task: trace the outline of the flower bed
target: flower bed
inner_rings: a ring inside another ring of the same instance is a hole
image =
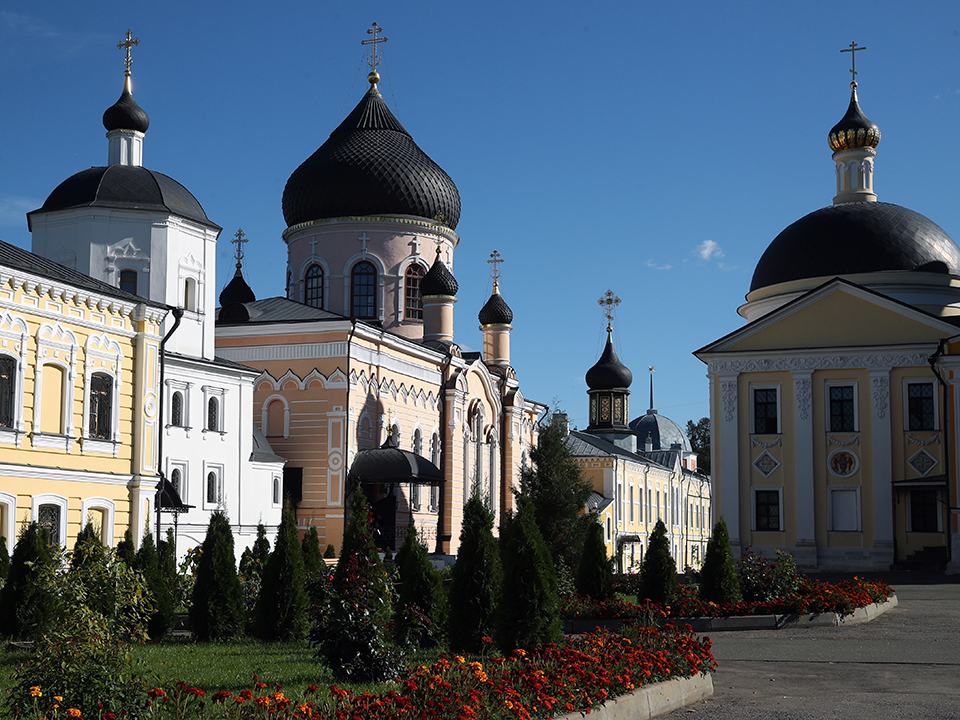
[[[717,667],[707,638],[699,639],[688,629],[668,625],[663,628],[637,628],[624,636],[604,633],[588,634],[529,653],[517,649],[509,657],[469,661],[461,656],[441,656],[434,664],[411,668],[407,677],[396,681],[394,688],[380,694],[352,692],[332,685],[328,694],[311,685],[302,699],[286,698],[280,685],[270,690],[262,682],[236,695],[221,691],[208,698],[204,691],[181,681],[145,693],[146,712],[137,716],[154,720],[203,717],[208,718],[275,718],[289,720],[376,720],[386,718],[481,718],[494,720],[545,718],[575,711],[586,711],[608,699],[658,681],[710,672]],[[36,706],[38,719],[50,710],[40,701]],[[107,712],[97,720],[112,720],[115,716]],[[64,698],[59,717],[64,717],[62,706],[69,707],[69,698]]]
[[[602,603],[576,595],[563,597],[564,619],[637,619],[654,622],[664,618],[682,618],[782,614],[836,613],[842,617],[861,607],[876,603],[882,603],[894,593],[893,589],[883,581],[869,581],[855,577],[853,579],[830,583],[802,577],[796,593],[762,602],[743,602],[721,605],[700,601],[694,590],[682,586],[679,597],[666,607],[652,603],[633,604],[618,597]]]

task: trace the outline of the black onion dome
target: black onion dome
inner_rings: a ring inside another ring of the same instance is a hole
[[[820,209],[800,219],[781,232],[768,247],[757,264],[750,287],[751,291],[795,280],[879,272],[931,272],[960,277],[960,249],[945,231],[927,217],[899,205],[877,202],[852,202],[837,204]]]
[[[456,296],[458,289],[458,283],[453,275],[440,258],[439,252],[432,266],[420,281],[421,297],[446,295],[447,296]]]
[[[208,219],[197,199],[182,185],[168,176],[141,167],[115,164],[110,166],[89,168],[70,177],[57,186],[48,197],[41,208],[29,214],[55,211],[82,206],[106,207],[167,212],[220,229]]]
[[[376,87],[372,86],[358,105],[332,133],[327,141],[294,171],[284,189],[282,201],[283,215],[288,226],[321,219],[351,216],[389,215],[414,216],[436,221],[452,229],[458,224],[460,213],[460,197],[454,181],[416,145],[412,138],[390,111]]]
[[[867,118],[860,109],[856,92],[856,84],[852,88],[851,100],[845,116],[831,130],[828,136],[828,142],[833,152],[861,148],[875,148],[879,143],[881,135],[878,126]]]
[[[589,390],[608,390],[622,388],[627,388],[631,385],[633,377],[631,372],[619,359],[615,351],[612,341],[612,334],[608,328],[608,336],[606,345],[600,358],[596,364],[588,370],[585,377]]]
[[[496,289],[478,314],[478,318],[481,325],[506,324],[510,324],[513,319],[513,315],[512,311]]]
[[[670,419],[658,414],[653,410],[629,423],[629,428],[637,433],[638,441],[642,448],[648,436],[652,439],[652,450],[668,450],[674,444],[679,444],[684,451],[691,451],[691,445],[688,437],[678,424]]]
[[[118,101],[103,113],[103,124],[108,132],[119,129],[128,130],[133,130],[145,133],[149,126],[149,116],[135,101],[128,87],[126,86]]]
[[[246,282],[239,267],[238,267],[234,276],[230,282],[224,287],[219,296],[220,306],[224,308],[232,304],[239,303],[256,302],[255,294]]]

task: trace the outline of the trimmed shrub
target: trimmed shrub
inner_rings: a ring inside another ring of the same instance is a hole
[[[136,569],[140,571],[152,597],[154,610],[147,623],[147,630],[150,638],[155,640],[164,637],[172,630],[176,620],[170,588],[162,572],[160,562],[160,556],[155,546],[152,533],[148,532],[145,536],[136,557]]]
[[[719,604],[734,603],[743,600],[736,568],[731,551],[727,527],[724,519],[720,518],[714,526],[712,536],[708,542],[700,575],[699,595],[701,600]]]
[[[501,551],[503,570],[503,583],[498,604],[497,641],[500,649],[523,649],[528,651],[559,641],[562,636],[562,625],[556,579],[551,556],[534,519],[535,507],[528,497],[519,495],[517,514],[505,523]]]
[[[233,638],[242,632],[244,625],[243,603],[241,587],[237,574],[232,532],[229,521],[223,512],[218,510],[212,514],[200,554],[189,614],[193,633],[200,640],[221,640]]]
[[[323,557],[330,559],[336,558],[336,552],[335,548],[333,544],[328,544],[324,553]]]
[[[307,573],[318,571],[325,565],[320,548],[319,536],[315,526],[311,525],[302,540],[301,547],[305,569]]]
[[[128,527],[124,533],[123,539],[118,543],[115,549],[117,556],[127,564],[130,568],[134,567],[136,550],[134,545],[131,531]]]
[[[10,558],[7,547],[7,540],[5,536],[0,536],[0,589],[6,580],[9,574],[10,564]]]
[[[274,549],[263,572],[259,596],[256,609],[255,634],[263,640],[295,640],[304,638],[309,628],[309,600],[306,588],[306,575],[303,555],[298,537],[295,518],[290,510],[286,508],[283,512]]]
[[[0,595],[0,634],[17,639],[41,635],[48,628],[54,613],[54,597],[41,587],[40,581],[43,570],[53,565],[46,531],[35,521],[22,527],[21,531],[12,556],[7,580]]]
[[[613,596],[613,560],[608,557],[604,540],[604,531],[602,526],[598,521],[594,521],[588,528],[583,552],[580,558],[576,576],[576,592],[581,595],[591,597],[597,600],[605,600]]]
[[[448,633],[451,650],[472,653],[481,653],[484,649],[484,637],[491,638],[495,635],[496,610],[503,582],[503,575],[499,548],[492,532],[494,518],[492,513],[479,495],[474,492],[465,506],[457,560],[451,571],[451,581],[449,591],[449,614]]]
[[[410,519],[404,544],[397,554],[397,563],[399,571],[399,594],[396,611],[396,626],[397,638],[401,645],[426,648],[437,646],[445,634],[448,615],[447,599],[439,573],[430,561],[426,548],[420,543],[413,518]]]
[[[71,558],[70,564],[72,569],[76,569],[90,558],[96,561],[102,558],[105,549],[101,541],[100,536],[92,522],[88,521],[77,536]]]
[[[647,551],[641,564],[638,585],[638,600],[646,599],[661,604],[669,604],[679,592],[679,582],[677,577],[676,564],[671,554],[665,524],[659,518],[649,538]]]

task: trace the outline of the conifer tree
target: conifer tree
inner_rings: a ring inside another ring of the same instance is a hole
[[[12,556],[7,581],[0,593],[0,634],[14,638],[28,637],[43,632],[51,620],[54,610],[54,600],[39,587],[39,577],[44,567],[52,563],[46,530],[34,521],[22,528]]]
[[[529,497],[520,494],[517,514],[505,524],[501,550],[503,569],[503,583],[498,604],[497,643],[502,650],[521,648],[528,651],[559,640],[563,636],[556,577],[550,554],[534,519],[535,508]]]
[[[324,553],[323,557],[329,559],[336,558],[336,552],[335,548],[333,544],[328,544]]]
[[[722,604],[739,602],[742,598],[736,567],[731,551],[727,526],[722,516],[714,526],[712,536],[708,542],[700,575],[699,595],[702,601]]]
[[[639,574],[638,591],[638,597],[641,601],[645,599],[662,604],[669,603],[679,593],[679,582],[677,578],[676,564],[670,551],[666,527],[662,519],[658,519],[654,529],[649,538],[647,551],[644,557]]]
[[[158,556],[160,572],[163,579],[172,597],[178,582],[178,576],[176,550],[176,540],[172,529],[168,528],[166,535],[166,539],[158,542]]]
[[[597,600],[606,600],[613,596],[613,559],[608,557],[604,537],[603,526],[595,519],[588,527],[584,548],[578,564],[576,576],[576,589],[578,594],[591,597]]]
[[[547,424],[540,427],[537,446],[530,451],[531,464],[522,469],[520,479],[521,493],[532,500],[536,523],[550,552],[555,568],[571,572],[576,568],[582,551],[587,527],[586,519],[582,512],[592,490],[566,446],[563,431],[557,425]]]
[[[5,536],[0,536],[0,585],[5,582],[9,574],[10,564],[10,558],[7,547],[7,540]]]
[[[265,527],[262,523],[258,523],[257,530],[257,536],[253,545],[252,554],[253,560],[260,569],[261,573],[265,567],[270,555],[270,543],[266,536],[266,531]]]
[[[93,524],[88,520],[77,536],[71,556],[71,569],[78,569],[85,562],[89,559],[96,561],[102,558],[105,549],[102,544],[99,534]]]
[[[190,611],[190,620],[193,633],[200,640],[220,640],[235,637],[242,631],[244,624],[242,592],[237,574],[232,532],[229,521],[222,511],[212,513],[198,564]]]
[[[170,589],[162,574],[159,554],[155,545],[152,533],[148,532],[144,537],[136,557],[136,569],[140,571],[152,596],[154,611],[148,621],[147,626],[149,637],[154,640],[162,638],[172,630],[176,618],[174,611]]]
[[[301,546],[303,556],[304,566],[307,573],[318,571],[324,566],[323,558],[320,548],[319,536],[316,527],[311,525],[303,538]]]
[[[260,592],[256,607],[255,633],[263,640],[296,640],[304,638],[309,628],[309,600],[306,587],[306,573],[294,515],[289,509],[284,509],[274,548],[263,571]]]
[[[397,561],[399,572],[400,588],[397,606],[397,634],[402,644],[410,644],[422,647],[432,647],[438,644],[446,632],[448,613],[447,599],[440,574],[430,561],[426,548],[420,543],[413,518],[411,517],[402,551],[397,553]]]
[[[496,634],[495,629],[496,610],[503,582],[500,552],[492,532],[494,519],[492,513],[478,493],[473,493],[465,506],[460,536],[460,543],[456,563],[453,567],[449,596],[449,614],[448,633],[451,650],[479,654],[484,648],[483,637],[491,638]]]
[[[118,557],[126,563],[128,567],[134,567],[136,550],[134,546],[131,529],[127,528],[124,533],[123,539],[118,543],[115,549]]]

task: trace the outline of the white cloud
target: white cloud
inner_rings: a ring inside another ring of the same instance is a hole
[[[59,37],[62,34],[44,21],[36,17],[10,12],[2,12],[0,15],[0,21],[10,29],[20,34],[36,37],[51,38]]]
[[[7,195],[9,196],[0,196],[0,226],[23,226],[26,221],[25,214],[28,212],[38,208],[42,205],[43,201],[17,196]]]
[[[696,252],[702,260],[719,259],[724,257],[724,254],[719,245],[714,240],[706,240],[696,247]]]
[[[652,259],[648,259],[645,264],[648,267],[658,270],[670,270],[673,266],[668,264],[664,265],[660,265],[653,260]]]

